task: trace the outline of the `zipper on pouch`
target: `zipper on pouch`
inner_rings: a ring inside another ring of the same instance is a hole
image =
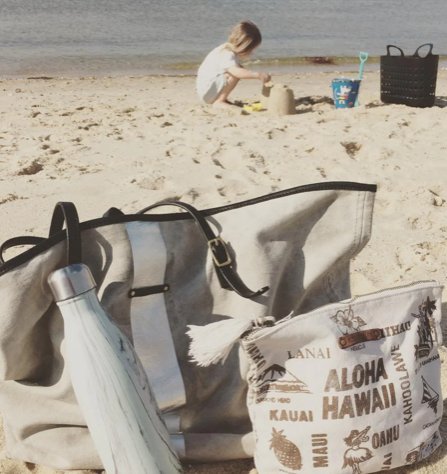
[[[378,296],[383,296],[389,294],[400,293],[399,289],[400,290],[404,291],[408,289],[416,287],[420,287],[421,289],[439,285],[439,282],[435,280],[421,280],[402,285],[388,288],[360,295],[355,295],[349,299],[340,301],[340,303],[348,303],[360,301],[360,302],[367,298],[377,295]]]
[[[333,307],[334,308],[338,307],[341,305],[348,305],[355,302],[356,303],[371,299],[375,297],[379,298],[390,294],[398,294],[400,293],[416,287],[421,289],[428,288],[439,285],[439,282],[435,280],[421,280],[406,284],[383,289],[360,295],[354,295],[353,297],[333,303],[329,303],[313,310],[306,314],[313,313],[322,311],[326,311]],[[248,342],[256,338],[259,332],[267,329],[268,328],[277,327],[287,323],[301,316],[298,314],[294,315],[293,312],[280,320],[276,320],[272,317],[260,318],[253,322],[252,329],[244,333],[240,338]]]
[[[381,290],[371,293],[332,303],[322,306],[302,315],[291,313],[278,321],[272,316],[249,319],[231,318],[201,326],[189,325],[187,333],[191,340],[189,353],[192,361],[200,366],[205,367],[216,363],[225,361],[234,345],[239,340],[248,344],[263,334],[268,334],[278,328],[288,324],[300,316],[311,317],[318,313],[342,306],[365,300],[370,301],[373,297],[380,298],[388,294],[396,294],[403,293],[414,287],[422,289],[439,286],[438,282],[434,280],[426,280]],[[216,343],[215,338],[210,338],[211,333],[220,335]],[[376,337],[382,335],[374,332],[369,337]],[[380,328],[373,328],[372,331],[380,331]],[[347,348],[343,344],[339,342],[342,348]]]

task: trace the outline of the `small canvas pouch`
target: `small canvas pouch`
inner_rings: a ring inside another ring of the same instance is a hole
[[[248,405],[256,440],[255,461],[259,474],[308,472],[357,474],[377,472],[416,462],[430,455],[442,442],[438,429],[442,417],[443,405],[440,382],[440,361],[438,346],[441,342],[441,287],[432,281],[389,290],[326,306],[306,314],[280,321],[273,326],[254,330],[242,339],[242,346],[249,359],[249,384]]]
[[[274,322],[273,318],[257,319],[241,339],[242,349],[248,360],[248,407],[255,437],[255,464],[260,474],[299,473],[364,474],[387,470],[416,462],[430,455],[442,443],[438,428],[442,418],[443,402],[441,394],[439,345],[442,338],[440,326],[442,287],[435,282],[420,282],[323,306],[310,312]],[[218,359],[205,351],[199,328],[190,327],[191,354],[201,366]],[[221,324],[220,332],[222,341],[230,331]]]

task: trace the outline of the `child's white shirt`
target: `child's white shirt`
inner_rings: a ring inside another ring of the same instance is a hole
[[[196,82],[196,88],[200,99],[208,103],[213,103],[226,83],[225,72],[232,67],[240,67],[236,54],[226,47],[226,43],[225,43],[213,49],[205,58],[198,70]]]

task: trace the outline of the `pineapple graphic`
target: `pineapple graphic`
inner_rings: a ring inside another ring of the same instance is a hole
[[[272,428],[272,437],[270,447],[270,449],[273,449],[275,455],[278,461],[284,466],[290,469],[295,470],[300,470],[302,466],[301,459],[301,455],[300,451],[297,446],[287,439],[285,435],[282,434],[283,430],[278,431],[274,428]]]

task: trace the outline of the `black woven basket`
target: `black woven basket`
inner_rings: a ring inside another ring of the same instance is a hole
[[[380,56],[381,88],[381,102],[388,103],[403,104],[415,107],[430,107],[434,105],[439,55],[432,55],[433,44],[427,43],[418,47],[413,56],[405,56],[403,52],[399,47],[392,45],[387,45],[387,55]],[[430,47],[427,55],[423,57],[419,55],[419,50],[426,46]],[[396,48],[400,53],[400,55],[391,55],[390,48]]]

